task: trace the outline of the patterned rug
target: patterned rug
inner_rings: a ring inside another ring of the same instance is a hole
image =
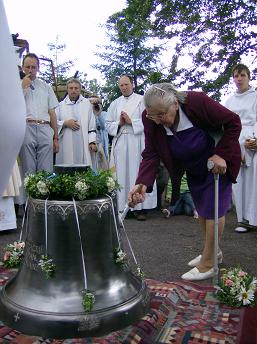
[[[7,327],[0,320],[0,343],[31,344],[65,344],[84,343],[107,344],[151,344],[158,343],[162,344],[167,343],[190,344],[196,343],[209,344],[253,344],[257,343],[257,308],[248,308],[238,309],[227,307],[221,304],[216,300],[213,287],[189,282],[177,281],[179,282],[161,282],[153,280],[147,280],[148,287],[151,293],[151,308],[148,314],[133,325],[121,330],[100,338],[88,338],[56,340],[37,337],[28,336]],[[15,270],[9,270],[0,268],[0,286],[4,285],[8,279],[14,275]]]

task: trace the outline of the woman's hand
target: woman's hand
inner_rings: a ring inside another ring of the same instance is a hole
[[[136,184],[129,193],[128,196],[128,203],[129,207],[134,208],[138,203],[142,203],[145,199],[145,195],[147,187],[145,185],[141,184]]]
[[[212,169],[210,170],[215,174],[225,174],[227,169],[227,165],[225,160],[219,156],[215,154],[216,155],[211,156],[208,160],[208,161],[212,161],[214,165]]]

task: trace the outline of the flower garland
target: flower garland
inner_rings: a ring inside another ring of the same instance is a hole
[[[230,270],[223,269],[221,270],[222,274],[221,278],[216,289],[216,294],[217,298],[220,302],[233,307],[238,307],[250,305],[251,306],[257,305],[257,294],[256,296],[257,288],[257,279],[241,269],[239,265],[238,267],[229,269]]]
[[[111,192],[116,189],[119,189],[119,185],[116,180],[113,179],[111,170],[102,170],[98,172],[97,173],[90,169],[82,172],[75,172],[73,175],[64,173],[60,174],[51,173],[44,171],[40,171],[35,174],[30,174],[25,177],[24,184],[27,194],[33,198],[43,199],[68,200],[74,199],[77,200],[83,200],[101,197]]]
[[[23,258],[24,253],[25,243],[21,241],[16,241],[12,244],[8,244],[4,249],[3,263],[4,267],[9,268],[18,268]]]
[[[85,290],[82,291],[82,304],[84,308],[85,312],[90,312],[92,310],[94,302],[95,302],[95,296],[89,291],[85,289]]]
[[[47,279],[48,279],[52,278],[54,274],[56,269],[56,265],[53,263],[53,259],[51,259],[46,255],[42,255],[40,261],[39,259],[38,265],[44,273]]]

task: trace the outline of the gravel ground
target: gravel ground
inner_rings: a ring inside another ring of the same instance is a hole
[[[192,217],[184,216],[177,216],[167,219],[163,218],[160,211],[154,210],[148,214],[147,221],[138,221],[134,218],[129,218],[124,221],[126,231],[131,243],[136,259],[144,272],[146,277],[162,281],[174,281],[179,279],[182,274],[188,270],[187,262],[196,256],[201,253],[202,243],[201,233],[197,220]],[[239,265],[244,269],[257,277],[257,231],[253,230],[246,233],[237,234],[234,230],[237,223],[234,209],[227,213],[225,229],[221,245],[224,257],[224,260],[220,267],[230,267]],[[11,243],[19,238],[22,219],[21,208],[18,220],[18,229],[13,231],[0,232],[0,253],[2,257],[4,247],[9,243]],[[211,283],[211,280],[207,280],[200,283]]]

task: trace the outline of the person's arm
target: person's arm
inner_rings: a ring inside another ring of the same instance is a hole
[[[134,113],[132,118],[131,119],[131,124],[133,129],[133,133],[136,135],[140,135],[143,134],[144,130],[144,127],[142,119],[142,114],[145,108],[143,103],[141,100],[138,105],[136,109],[135,108],[135,113]]]
[[[91,111],[89,111],[88,114],[88,138],[89,148],[90,150],[95,152],[97,151],[96,136],[96,122],[94,113]]]
[[[151,121],[146,118],[146,111],[144,111],[142,115],[143,122],[144,126],[145,140],[145,148],[142,153],[142,160],[140,164],[138,175],[136,182],[136,184],[142,184],[147,186],[147,192],[151,192],[158,170],[160,163],[160,157],[156,149],[157,140],[155,122]]]
[[[206,95],[202,92],[188,92],[186,108],[187,113],[190,119],[193,115],[193,122],[205,130],[223,130],[222,136],[215,148],[214,153],[228,162],[234,154],[235,146],[235,142],[237,142],[239,138],[241,130],[241,121],[239,116],[235,113],[231,111],[224,106],[219,103]]]
[[[54,130],[53,141],[53,149],[54,153],[58,153],[59,149],[59,144],[58,139],[59,141],[58,133],[58,129],[56,116],[55,109],[49,109],[48,111],[50,119],[50,125],[53,130]]]
[[[118,133],[121,127],[125,124],[125,120],[120,115],[118,119],[116,118],[117,108],[116,110],[117,102],[119,100],[114,100],[110,105],[109,109],[108,109],[106,118],[105,127],[109,135],[115,137]]]
[[[193,123],[193,124],[207,131],[220,130],[222,133],[221,137],[214,149],[214,155],[208,159],[213,161],[215,166],[212,170],[213,173],[225,173],[227,169],[233,182],[235,182],[240,168],[241,158],[241,152],[238,140],[241,132],[241,121],[238,115],[206,95],[202,92],[198,92],[190,91],[187,96],[187,102],[185,106],[189,118]]]

